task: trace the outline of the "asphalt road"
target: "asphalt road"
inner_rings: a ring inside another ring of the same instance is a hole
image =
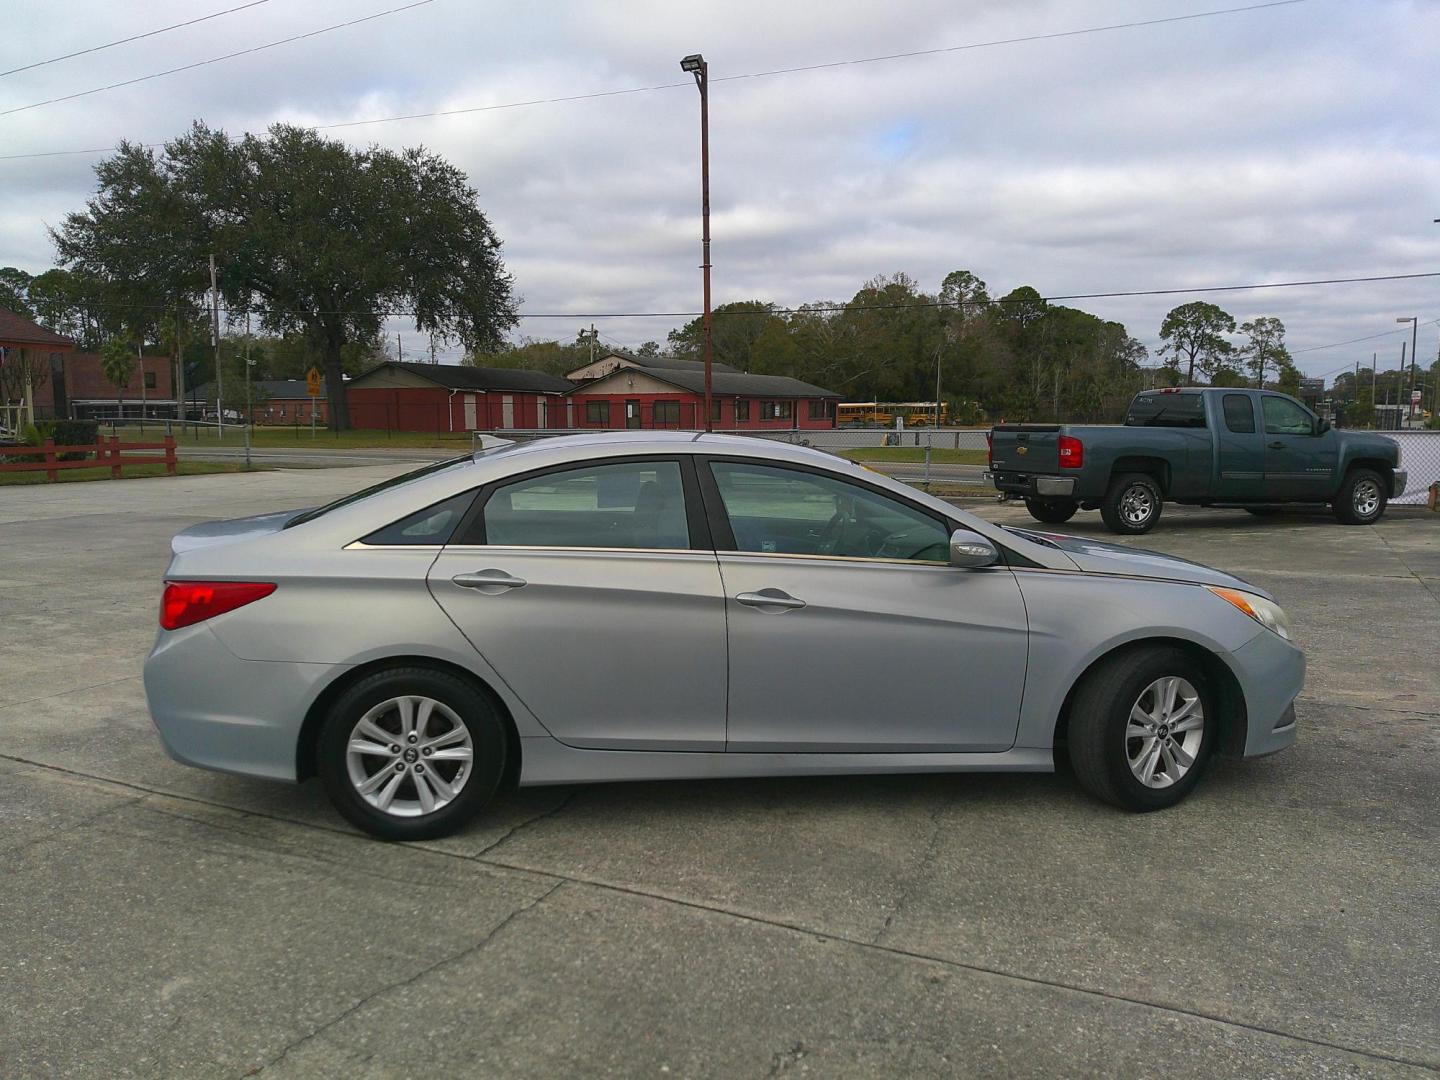
[[[1343,529],[1326,518],[1173,510],[1143,544],[1218,564],[1272,589],[1289,610],[1311,662],[1298,746],[1269,760],[1219,763],[1190,801],[1161,815],[1131,816],[1089,802],[1065,776],[949,776],[666,783],[529,790],[507,798],[460,836],[422,845],[384,845],[358,836],[330,811],[316,785],[275,785],[187,769],[164,757],[146,716],[138,668],[151,642],[168,535],[196,520],[312,504],[398,471],[394,466],[10,488],[0,500],[0,1075],[14,1077],[789,1076],[1433,1076],[1440,1068],[1440,886],[1439,687],[1433,644],[1440,605],[1440,517],[1411,510],[1366,529]],[[1025,522],[1023,509],[974,503],[986,515]],[[1098,534],[1098,515],[1082,514],[1065,528]]]

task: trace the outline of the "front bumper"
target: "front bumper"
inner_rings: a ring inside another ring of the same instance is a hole
[[[1391,498],[1395,498],[1404,495],[1408,481],[1408,471],[1403,469],[1394,469],[1391,476],[1393,476]]]
[[[148,708],[167,752],[180,763],[231,773],[281,780],[296,781],[298,739],[305,716],[318,695],[346,666],[340,665],[241,660],[228,650],[205,623],[170,632],[161,631],[143,670]]]
[[[1241,685],[1246,704],[1247,728],[1242,756],[1255,757],[1274,753],[1294,744],[1297,733],[1297,721],[1294,703],[1303,686],[1305,667],[1304,653],[1267,629],[1230,655],[1231,666]]]

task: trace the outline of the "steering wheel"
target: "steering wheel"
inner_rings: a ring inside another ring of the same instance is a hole
[[[842,532],[847,520],[846,515],[838,510],[829,520],[823,528],[817,542],[817,553],[823,555],[833,554],[835,548],[840,541]]]

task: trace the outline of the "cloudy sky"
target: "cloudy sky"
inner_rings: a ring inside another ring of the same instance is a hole
[[[427,145],[464,168],[505,244],[505,257],[529,314],[688,311],[699,307],[698,95],[677,67],[681,55],[702,50],[711,64],[712,195],[716,302],[761,297],[784,305],[849,298],[869,276],[905,270],[932,291],[950,269],[972,269],[998,294],[1025,283],[1051,295],[1440,271],[1440,106],[1436,91],[1440,6],[1430,0],[1321,0],[1157,25],[724,82],[728,76],[1149,20],[1237,6],[1245,0],[746,0],[495,3],[490,0],[433,0],[373,21],[146,82],[0,117],[0,262],[37,272],[53,264],[46,230],[90,193],[97,154],[10,157],[163,140],[198,118],[236,133],[283,121],[320,125],[682,82],[642,93],[333,129],[352,144]],[[0,78],[0,112],[288,37],[391,8],[407,0],[271,0],[197,25]],[[1440,278],[1208,295],[1238,317],[1280,316],[1303,371],[1325,374],[1380,353],[1382,366],[1399,364],[1402,315],[1421,317],[1421,360],[1437,354]],[[233,7],[244,0],[53,0],[7,4],[0,71]],[[1127,327],[1152,348],[1163,313],[1185,296],[1074,301]],[[663,338],[676,319],[595,318],[604,339],[623,346]],[[520,334],[567,338],[591,320],[529,318]],[[424,344],[409,328],[406,353]]]

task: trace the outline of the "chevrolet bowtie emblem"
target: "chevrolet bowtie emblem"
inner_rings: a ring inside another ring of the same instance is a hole
[[[1022,455],[1028,453],[1028,447],[1021,445],[1016,448],[1016,453]]]

